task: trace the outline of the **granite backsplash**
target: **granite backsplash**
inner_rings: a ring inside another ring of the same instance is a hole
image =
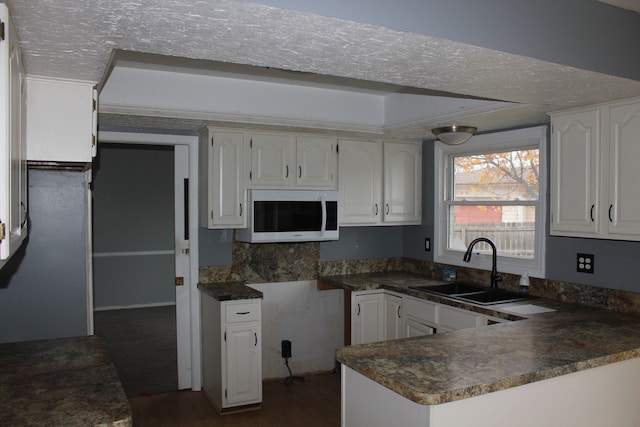
[[[233,242],[232,265],[214,266],[204,266],[199,268],[199,283],[210,283],[240,281],[246,283],[258,283],[314,280],[321,276],[397,271],[402,271],[420,274],[433,278],[441,278],[443,268],[456,268],[458,281],[489,283],[490,272],[471,268],[445,265],[433,262],[400,257],[333,261],[320,261],[320,247],[318,242],[300,243],[252,244],[238,242]],[[530,294],[535,296],[627,313],[640,314],[640,294],[632,292],[553,280],[534,278],[530,278]],[[519,276],[505,273],[501,273],[503,280],[499,285],[504,289],[518,291],[519,283]]]

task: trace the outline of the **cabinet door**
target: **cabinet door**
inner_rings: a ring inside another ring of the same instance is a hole
[[[384,210],[383,214],[384,222],[408,224],[421,224],[421,146],[416,144],[394,143],[384,143]]]
[[[4,27],[5,39],[0,42],[0,127],[2,131],[0,138],[0,267],[17,250],[26,236],[27,232],[26,204],[27,200],[26,153],[24,127],[24,94],[23,90],[24,70],[18,43],[17,35],[10,19],[8,8],[5,4],[0,4],[0,21]]]
[[[262,379],[261,364],[261,348],[260,325],[257,321],[241,324],[227,325],[225,329],[226,349],[226,381],[225,400],[228,405],[245,404],[261,401],[261,383]]]
[[[234,228],[246,226],[245,188],[243,184],[244,170],[244,134],[240,132],[216,131],[208,132],[208,140],[202,142],[209,145],[206,155],[208,162],[202,166],[207,168],[201,172],[207,181],[201,184],[201,190],[207,192],[201,200],[202,205],[206,207],[206,223],[209,228]]]
[[[87,82],[62,80],[28,76],[25,80],[27,101],[26,109],[27,143],[27,160],[71,162],[92,162],[96,147],[97,111],[96,92],[93,84]]]
[[[352,344],[360,344],[379,341],[383,340],[383,332],[384,322],[383,324],[384,313],[382,301],[383,297],[383,293],[376,293],[372,294],[362,294],[354,295],[354,300],[352,304]]]
[[[599,216],[602,212],[598,205],[600,174],[600,109],[591,109],[585,111],[573,112],[553,117],[552,127],[551,162],[551,234],[558,235],[586,236],[595,235],[598,231]]]
[[[394,295],[384,294],[383,301],[384,317],[383,340],[390,340],[402,338],[404,337],[403,331],[404,332],[401,309],[402,309],[402,298]]]
[[[635,103],[627,103],[610,107],[609,136],[609,203],[604,213],[608,226],[608,233],[618,239],[631,236],[636,241],[640,235],[640,169],[637,164],[640,157],[640,102],[636,101]]]
[[[458,309],[442,305],[440,305],[438,311],[438,319],[437,324],[444,330],[456,330],[469,328],[473,328],[486,325],[486,318],[479,314],[470,311]]]
[[[332,138],[313,136],[302,136],[296,138],[296,152],[297,160],[296,183],[298,187],[326,189],[336,189],[336,174],[335,172],[337,160],[336,148],[337,144],[337,140]]]
[[[381,222],[382,214],[382,143],[376,142],[349,140],[340,140],[338,162],[339,188],[339,219],[340,225],[373,225]]]
[[[250,136],[251,161],[250,182],[250,186],[260,188],[281,188],[291,186],[295,172],[292,165],[295,154],[295,149],[294,140],[292,136],[284,134],[259,134],[255,133]]]
[[[430,335],[436,333],[436,328],[423,323],[413,318],[407,317],[405,320],[405,337],[409,338],[414,337],[426,335]]]

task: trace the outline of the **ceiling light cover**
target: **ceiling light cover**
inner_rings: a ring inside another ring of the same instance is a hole
[[[450,126],[435,128],[430,131],[435,135],[437,139],[445,144],[450,145],[458,145],[463,143],[470,139],[472,135],[476,132],[477,128],[470,126],[459,126],[454,125]]]

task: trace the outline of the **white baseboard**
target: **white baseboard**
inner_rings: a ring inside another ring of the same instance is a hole
[[[114,306],[94,307],[94,311],[105,311],[116,310],[127,309],[146,308],[166,306],[175,306],[176,304],[174,300],[169,302],[165,302],[145,304],[138,304],[122,306]]]

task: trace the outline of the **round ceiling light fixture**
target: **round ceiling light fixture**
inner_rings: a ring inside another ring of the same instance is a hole
[[[443,143],[449,145],[458,145],[463,143],[470,139],[476,131],[477,127],[452,125],[432,129],[431,131],[436,138]]]

